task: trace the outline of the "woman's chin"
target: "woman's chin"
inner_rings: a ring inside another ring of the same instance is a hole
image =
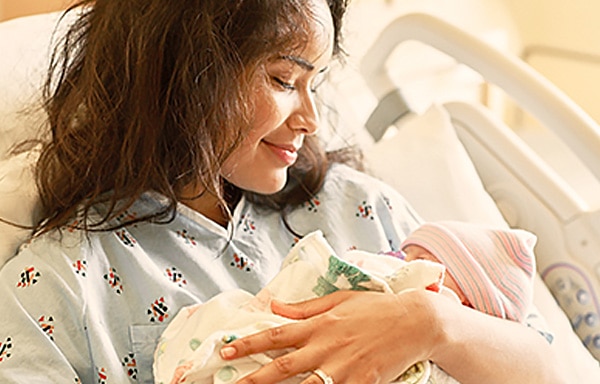
[[[276,183],[270,184],[272,185],[266,186],[261,191],[257,192],[264,195],[270,195],[275,194],[279,192],[285,187],[287,179],[284,179],[283,181]]]
[[[246,183],[246,185],[238,185],[239,188],[259,194],[266,195],[271,195],[279,192],[285,187],[287,180],[287,172],[282,175],[273,175],[270,177],[266,177],[261,180],[255,179],[250,183]]]

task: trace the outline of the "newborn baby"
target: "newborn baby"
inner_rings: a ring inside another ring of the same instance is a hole
[[[320,232],[313,232],[302,239],[295,245],[285,259],[280,272],[270,283],[255,296],[241,290],[223,292],[205,303],[183,308],[163,333],[155,353],[154,374],[156,383],[232,383],[270,361],[275,355],[258,354],[232,361],[225,361],[220,358],[219,351],[224,344],[236,338],[294,321],[271,313],[270,302],[274,299],[287,302],[294,302],[322,296],[338,290],[366,290],[395,293],[408,289],[428,289],[436,291],[443,290],[444,265],[426,260],[407,262],[394,256],[373,254],[356,250],[347,252],[342,259],[337,256]],[[397,380],[401,383],[426,383],[435,371],[439,374],[448,376],[428,362],[422,362],[412,367]],[[309,373],[288,379],[283,383],[300,383]]]
[[[271,313],[270,304],[273,299],[288,302],[295,302],[323,296],[338,290],[364,290],[397,293],[410,289],[427,289],[451,296],[458,302],[494,316],[522,321],[532,299],[534,260],[532,251],[536,238],[528,232],[520,230],[499,230],[473,224],[453,222],[438,222],[422,225],[406,239],[402,246],[407,255],[398,252],[397,257],[351,250],[339,258],[319,231],[307,235],[294,246],[283,262],[280,273],[262,290],[255,296],[241,290],[223,292],[205,303],[183,308],[164,332],[155,353],[154,372],[156,383],[232,383],[272,360],[277,355],[258,354],[228,362],[220,358],[219,351],[223,345],[234,339],[294,321]],[[397,379],[397,383],[423,384],[428,383],[442,384],[457,382],[432,363],[425,361],[414,365]],[[300,383],[309,373],[288,379],[283,383]]]

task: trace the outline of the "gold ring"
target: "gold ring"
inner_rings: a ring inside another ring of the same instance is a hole
[[[316,369],[312,372],[315,374],[322,380],[324,384],[334,384],[333,378],[320,369]]]

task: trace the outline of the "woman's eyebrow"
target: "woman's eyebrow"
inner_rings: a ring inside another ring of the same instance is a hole
[[[282,58],[280,59],[288,60],[296,64],[304,69],[309,72],[314,70],[315,68],[313,64],[302,58],[297,56],[289,55],[285,55],[280,57]]]

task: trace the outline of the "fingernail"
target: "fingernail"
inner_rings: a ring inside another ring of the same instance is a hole
[[[236,353],[237,352],[235,348],[231,346],[225,346],[220,350],[220,354],[222,358],[226,359],[234,357]]]

